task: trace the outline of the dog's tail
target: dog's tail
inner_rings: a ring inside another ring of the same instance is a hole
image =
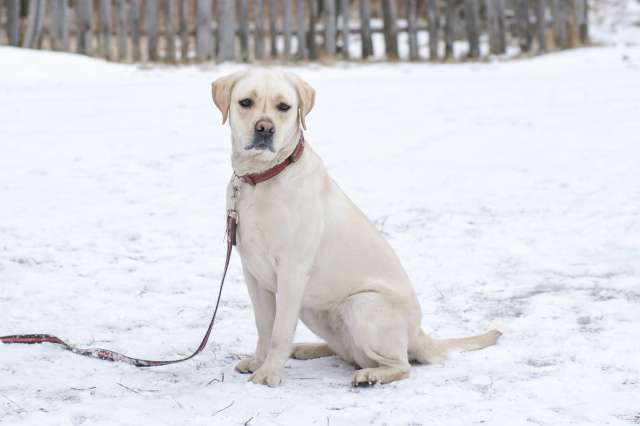
[[[495,345],[498,339],[503,334],[497,330],[493,330],[481,335],[460,338],[444,339],[440,340],[431,338],[425,332],[421,330],[415,346],[410,352],[410,357],[414,360],[420,363],[438,363],[444,361],[448,353],[476,350],[484,348],[488,346]]]

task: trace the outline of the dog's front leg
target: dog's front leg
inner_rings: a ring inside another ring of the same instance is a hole
[[[292,342],[300,311],[304,291],[308,278],[306,270],[296,266],[288,268],[284,267],[279,268],[277,283],[277,294],[276,311],[269,351],[263,364],[254,374],[251,379],[255,383],[276,386],[280,383],[282,371],[291,351]]]
[[[243,265],[245,280],[252,303],[253,307],[256,326],[258,334],[258,339],[254,356],[240,361],[235,366],[236,370],[242,373],[254,373],[263,363],[269,350],[275,315],[276,301],[275,294],[259,286],[256,280]]]

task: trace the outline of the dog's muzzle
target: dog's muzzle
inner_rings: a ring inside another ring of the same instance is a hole
[[[273,136],[275,133],[275,124],[269,119],[262,119],[255,123],[253,139],[246,147],[245,145],[245,150],[255,149],[258,150],[263,150],[267,149],[272,152],[276,152],[273,146]]]

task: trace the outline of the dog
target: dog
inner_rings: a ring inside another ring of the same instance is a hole
[[[398,257],[383,236],[329,176],[320,158],[302,135],[306,127],[305,119],[314,106],[315,90],[296,75],[281,70],[254,68],[216,79],[212,85],[213,101],[222,114],[222,124],[229,122],[231,132],[233,176],[227,189],[227,210],[237,217],[236,241],[246,283],[253,306],[258,337],[255,354],[234,366],[238,372],[251,374],[251,382],[273,386],[280,384],[285,362],[290,357],[303,360],[335,355],[358,368],[352,379],[353,387],[387,383],[409,377],[410,363],[441,363],[449,351],[475,350],[495,344],[501,333],[496,329],[478,336],[441,340],[432,339],[421,328],[421,308],[411,283]],[[292,343],[298,319],[326,343]]]

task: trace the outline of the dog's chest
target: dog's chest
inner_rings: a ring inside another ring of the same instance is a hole
[[[238,225],[236,237],[238,251],[245,267],[257,281],[259,285],[271,291],[276,291],[276,274],[277,260],[275,247],[279,237],[277,233],[278,210],[277,199],[259,192],[255,188],[242,185],[237,196],[236,207],[238,214]],[[228,198],[228,209],[233,205],[231,197]]]

